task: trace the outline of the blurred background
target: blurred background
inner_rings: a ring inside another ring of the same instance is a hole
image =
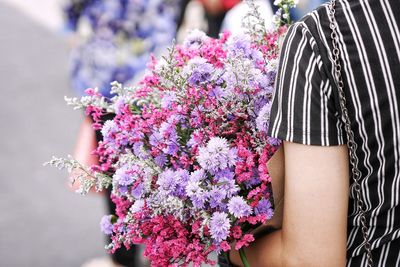
[[[99,230],[99,221],[104,212],[104,202],[97,196],[82,197],[68,190],[66,173],[41,166],[54,155],[64,156],[73,153],[74,144],[82,115],[77,111],[73,111],[64,104],[63,95],[74,95],[69,85],[68,76],[68,64],[69,51],[67,42],[60,31],[62,25],[61,2],[54,0],[28,1],[9,0],[0,0],[0,79],[4,82],[1,87],[0,108],[1,133],[0,146],[0,266],[58,266],[62,267],[79,266],[88,259],[106,255],[103,236]]]
[[[78,75],[78,66],[85,65],[86,54],[77,48],[90,39],[84,26],[82,30],[80,25],[71,26],[71,20],[66,19],[66,5],[73,3],[80,5],[82,1],[52,0],[27,1],[23,0],[0,0],[0,78],[2,82],[0,103],[0,266],[9,267],[17,266],[58,267],[91,266],[96,267],[123,266],[110,261],[104,248],[106,240],[100,231],[99,223],[102,216],[108,213],[105,195],[92,194],[84,198],[72,192],[68,187],[67,174],[50,167],[43,167],[43,163],[50,159],[52,155],[63,156],[79,153],[80,139],[84,117],[82,111],[74,111],[65,105],[64,96],[79,96],[84,88],[76,88],[98,77],[95,71],[87,78],[87,67]],[[176,11],[176,27],[179,31],[171,33],[181,41],[188,29],[198,28],[204,30],[211,36],[217,37],[221,29],[240,30],[240,17],[244,13],[239,0],[208,0],[194,1],[182,0]],[[121,68],[115,65],[112,58],[107,58],[107,71],[114,74],[104,79],[107,83],[115,77],[131,81],[141,72],[138,67]],[[317,0],[300,0],[298,14],[293,14],[298,18],[323,1]],[[268,24],[274,9],[271,0],[260,1],[263,13]],[[130,264],[123,265],[141,267],[142,263],[134,265]],[[71,64],[71,50],[74,54],[74,60]],[[120,0],[107,0],[112,4]],[[70,68],[75,65],[75,72]],[[92,29],[92,35],[97,32]],[[165,42],[170,43],[168,37]]]

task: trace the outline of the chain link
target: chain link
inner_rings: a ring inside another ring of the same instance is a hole
[[[331,0],[329,12],[330,20],[331,36],[333,48],[332,55],[333,55],[334,73],[339,94],[340,105],[345,124],[345,129],[347,136],[347,143],[349,150],[350,161],[352,172],[353,186],[356,196],[356,204],[360,219],[362,233],[364,242],[363,244],[367,254],[367,267],[373,267],[373,262],[371,249],[371,245],[369,241],[369,236],[365,213],[364,203],[362,199],[361,185],[360,184],[361,173],[358,168],[358,158],[356,153],[357,145],[354,138],[354,133],[351,128],[351,124],[348,112],[345,94],[344,93],[344,85],[341,73],[342,67],[340,61],[339,39],[337,29],[337,25],[335,15],[336,0]]]

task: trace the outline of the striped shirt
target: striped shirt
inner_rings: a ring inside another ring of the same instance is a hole
[[[362,174],[361,182],[363,199],[367,209],[366,215],[375,266],[400,266],[400,97],[400,0],[337,0],[336,17],[338,24],[342,70],[351,125],[358,146],[357,153],[359,160],[358,166]],[[324,5],[290,27],[281,50],[280,66],[273,103],[269,131],[271,136],[284,140],[308,145],[331,146],[346,144],[346,136],[339,103],[338,90],[333,79],[331,31],[329,27],[329,5]],[[360,223],[360,218],[356,213],[354,188],[351,184],[348,220],[348,266],[366,266],[366,260]]]

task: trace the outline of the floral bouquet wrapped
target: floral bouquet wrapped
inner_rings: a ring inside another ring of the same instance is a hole
[[[94,89],[87,89],[88,96],[78,99],[67,99],[68,103],[78,108],[84,108],[95,120],[94,126],[100,128],[104,138],[97,150],[101,164],[87,168],[70,158],[66,159],[53,158],[50,164],[60,168],[85,170],[77,179],[81,182],[80,193],[86,193],[92,186],[101,191],[104,187],[112,186],[112,198],[117,207],[116,214],[104,216],[101,222],[102,230],[113,239],[108,248],[113,251],[123,244],[128,247],[133,243],[146,243],[145,255],[150,259],[152,266],[199,266],[203,263],[215,264],[209,257],[212,252],[228,252],[235,243],[234,249],[239,250],[255,240],[250,230],[267,222],[273,215],[271,181],[266,164],[280,145],[280,141],[266,136],[279,52],[279,39],[287,28],[279,26],[267,32],[253,2],[249,1],[252,13],[246,18],[248,33],[233,36],[228,33],[222,33],[219,39],[211,39],[199,31],[193,31],[182,44],[174,46],[169,50],[169,54],[159,61],[153,58],[149,65],[148,73],[136,88],[125,88],[117,82],[112,84],[112,91],[116,96],[107,100]],[[115,118],[101,125],[100,118],[106,112],[114,112]],[[292,1],[281,1],[280,5],[289,5]],[[279,23],[286,19],[281,16]]]

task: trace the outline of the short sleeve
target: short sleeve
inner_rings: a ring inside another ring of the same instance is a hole
[[[340,145],[345,143],[343,135],[343,124],[339,117],[339,113],[335,104],[335,95],[329,78],[326,73],[316,41],[303,22],[298,22],[291,26],[286,36],[282,47],[270,118],[269,129],[269,136],[277,138],[286,141],[308,145],[331,146]]]

